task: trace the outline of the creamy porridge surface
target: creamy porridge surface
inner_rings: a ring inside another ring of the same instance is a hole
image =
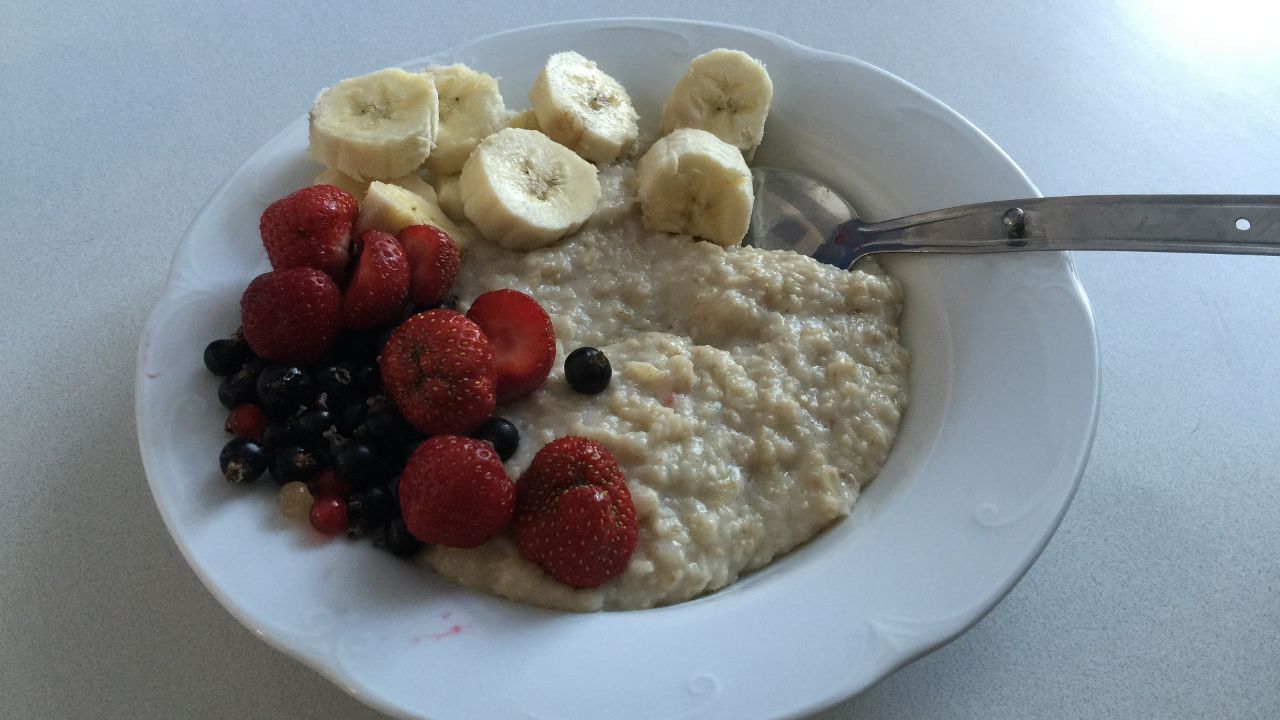
[[[604,199],[586,229],[547,248],[526,252],[504,250],[482,241],[472,244],[455,291],[465,299],[493,289],[514,288],[534,296],[552,317],[557,337],[557,361],[547,384],[529,397],[498,409],[522,430],[521,446],[507,468],[516,479],[542,444],[570,433],[600,440],[614,453],[629,483],[639,522],[639,543],[626,571],[597,589],[572,590],[520,557],[513,539],[504,534],[476,549],[428,548],[421,561],[467,586],[524,602],[569,610],[636,609],[679,602],[723,587],[808,539],[850,511],[860,487],[873,479],[886,459],[906,403],[907,354],[897,338],[902,289],[871,260],[849,273],[790,252],[732,248],[644,230],[635,212],[631,169],[621,165],[601,171]],[[562,379],[565,354],[585,344],[603,349],[614,367],[614,380],[598,397],[575,394]]]

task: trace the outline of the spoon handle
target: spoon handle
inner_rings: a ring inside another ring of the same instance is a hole
[[[1116,195],[1036,198],[975,204],[913,215],[878,223],[849,222],[837,228],[832,242],[857,246],[860,253],[895,252],[924,252],[979,253],[1024,250],[1105,250],[1280,255],[1280,195]]]

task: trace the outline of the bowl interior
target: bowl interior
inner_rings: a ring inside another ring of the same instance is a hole
[[[301,117],[250,159],[211,199],[177,249],[166,294],[147,323],[139,353],[137,400],[140,444],[154,496],[176,541],[205,584],[231,612],[266,639],[387,712],[407,717],[634,717],[775,718],[810,712],[856,692],[974,623],[1020,578],[1054,530],[1078,482],[1092,435],[1097,399],[1097,355],[1089,308],[1065,254],[890,258],[886,264],[908,290],[902,333],[912,355],[911,402],[890,460],[847,519],[791,554],[719,593],[681,605],[642,612],[572,615],[531,608],[463,590],[362,543],[323,541],[280,518],[269,482],[248,490],[224,485],[215,466],[224,414],[199,357],[204,344],[238,325],[238,294],[251,277],[268,269],[257,235],[257,216],[270,201],[308,182],[319,170],[305,157],[306,125]],[[570,48],[596,60],[629,89],[645,126],[653,127],[667,92],[693,56],[717,47],[737,47],[765,61],[776,86],[774,106],[756,163],[802,170],[830,182],[871,220],[969,202],[1039,194],[1017,167],[982,134],[935,100],[888,74],[848,58],[813,51],[760,31],[675,21],[615,20],[543,26],[492,36],[405,66],[461,61],[499,77],[508,107],[520,109],[543,57]],[[580,678],[603,665],[628,682],[584,690]]]

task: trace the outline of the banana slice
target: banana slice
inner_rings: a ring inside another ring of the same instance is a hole
[[[314,179],[313,184],[327,184],[336,186],[352,194],[357,201],[362,203],[370,185],[370,181],[359,181],[334,170],[329,169]],[[420,195],[432,203],[438,203],[436,190],[416,173],[411,173],[387,181]]]
[[[523,129],[507,128],[483,140],[464,166],[459,183],[466,218],[474,224],[485,238],[509,249],[532,249],[545,246],[580,228],[593,212],[602,194],[595,167],[540,132]]]
[[[439,203],[435,188],[424,180],[421,176],[415,173],[409,173],[409,174],[389,180],[388,182],[413,192],[421,196],[429,202],[438,205]]]
[[[614,79],[599,69],[596,64],[575,52],[563,52],[552,55],[535,81],[529,96],[540,129],[552,139],[570,148],[587,160],[597,163],[610,163],[631,149],[638,134],[637,114],[625,89]]]
[[[476,71],[462,64],[446,66],[431,66],[426,71],[433,77],[439,98],[439,126],[435,147],[426,161],[426,166],[436,175],[457,174],[480,140],[506,126],[507,113],[496,79],[487,74]]]
[[[708,132],[691,128],[681,128],[656,141],[638,163],[637,176],[643,221],[649,229],[671,233],[691,235],[727,247],[739,244],[745,235],[749,224],[754,195],[750,172],[740,150]]]
[[[512,114],[507,121],[507,127],[534,130],[541,130],[538,124],[537,115],[531,110],[525,110],[520,112]]]
[[[773,84],[763,64],[743,52],[721,48],[694,58],[685,74],[676,84],[664,104],[661,122],[662,132],[667,133],[679,128],[691,127],[708,131],[724,141],[739,148],[747,160],[751,159],[763,136],[765,122],[773,96]]]
[[[451,219],[457,222],[465,222],[465,216],[464,206],[460,187],[460,175],[455,174],[442,177],[436,180],[436,187],[435,192],[438,198],[437,203],[443,212]]]
[[[310,112],[310,142],[308,151],[312,158],[357,180],[394,178],[404,176],[419,167],[430,156],[438,128],[438,97],[434,81],[430,75],[390,67],[367,75],[342,80],[319,94]]]
[[[335,170],[327,169],[314,179],[312,185],[326,184],[335,186],[348,192],[360,203],[369,186],[369,181],[360,181]]]
[[[437,205],[418,194],[397,185],[374,181],[370,184],[360,208],[355,229],[357,234],[368,229],[374,229],[393,234],[410,225],[423,224],[436,226],[450,235],[464,254],[471,241],[471,234],[450,220]]]

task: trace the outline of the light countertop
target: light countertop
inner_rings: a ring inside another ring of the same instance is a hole
[[[595,3],[253,3],[59,3],[7,0],[0,30],[0,196],[5,261],[0,264],[0,392],[6,412],[0,436],[0,716],[18,718],[140,718],[379,717],[326,680],[258,640],[222,609],[189,569],[163,526],[146,487],[134,430],[133,377],[137,340],[183,230],[219,184],[256,149],[307,108],[318,89],[340,78],[421,56],[497,29],[599,15]],[[1280,258],[1079,253],[1074,260],[1095,312],[1101,351],[1102,404],[1096,442],[1080,491],[1059,530],[1025,579],[973,630],[822,716],[822,720],[958,718],[1280,718]],[[676,1],[617,7],[614,14],[690,17],[765,28],[811,46],[855,56],[897,74],[947,103],[984,130],[1020,164],[1045,195],[1111,193],[1280,193],[1280,10],[1248,0],[1149,0],[995,3],[966,0],[795,3],[709,1],[692,11]]]

